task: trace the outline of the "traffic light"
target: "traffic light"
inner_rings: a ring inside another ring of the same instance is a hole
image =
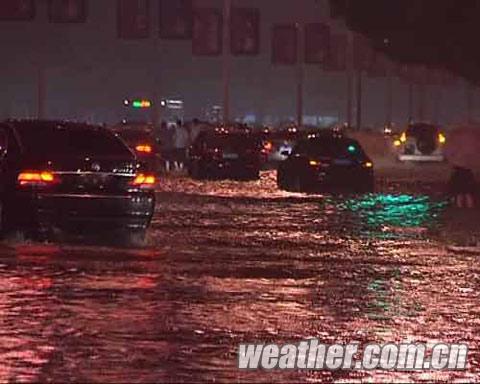
[[[132,101],[132,107],[138,109],[149,108],[153,105],[152,104],[150,100],[136,100]]]
[[[126,99],[123,103],[126,107],[130,107],[130,106],[135,109],[141,109],[150,108],[152,107],[152,103],[150,100],[144,99],[140,99],[129,101],[131,100]]]

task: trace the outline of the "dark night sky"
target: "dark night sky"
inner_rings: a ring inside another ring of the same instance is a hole
[[[39,61],[45,63],[47,84],[47,114],[49,118],[87,119],[97,122],[116,122],[123,117],[122,100],[126,97],[148,97],[155,87],[163,97],[179,97],[184,99],[187,117],[204,116],[205,108],[221,103],[221,58],[192,57],[190,42],[160,40],[156,37],[147,40],[131,41],[118,40],[116,36],[116,0],[90,0],[89,15],[87,24],[61,25],[47,23],[46,1],[37,1],[37,16],[34,22],[0,23],[0,40],[3,50],[0,72],[2,90],[0,94],[0,114],[2,118],[34,116],[36,108],[36,66]],[[233,58],[232,113],[237,117],[253,114],[260,118],[271,116],[278,120],[295,116],[295,90],[294,69],[289,67],[272,67],[270,63],[270,33],[272,23],[303,21],[328,21],[328,0],[233,0],[236,5],[260,7],[262,28],[261,53],[258,57]],[[345,74],[324,72],[320,68],[309,66],[306,73],[305,115],[339,117],[344,120],[346,83]],[[457,86],[448,88],[437,106],[439,119],[444,123],[462,121],[466,114],[465,83],[459,82]],[[367,124],[383,124],[385,116],[385,93],[386,83],[384,79],[367,79],[365,86],[365,118]],[[402,125],[407,119],[407,85],[395,80],[395,101],[394,120]],[[430,89],[426,115],[433,120],[436,89]],[[221,7],[221,0],[196,0],[196,5]],[[152,18],[153,30],[157,31],[156,4],[153,0]],[[331,22],[334,29],[341,29],[342,21]]]
[[[345,19],[350,27],[380,41],[386,36],[392,41],[390,54],[400,60],[410,62],[420,62],[447,67],[477,83],[480,83],[480,54],[475,47],[480,30],[480,0],[400,0],[394,1],[376,0],[331,0],[332,8]]]

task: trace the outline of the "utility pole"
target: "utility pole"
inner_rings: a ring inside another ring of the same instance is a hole
[[[304,42],[302,30],[303,25],[299,23],[296,24],[297,30],[297,40],[298,38],[297,47],[297,124],[300,129],[303,125],[304,99],[304,66],[303,62],[304,56],[304,46],[303,42]]]
[[[443,93],[443,85],[437,85],[434,100],[434,123],[436,124],[440,124],[441,116],[441,108]]]
[[[414,89],[413,82],[411,78],[409,78],[408,91],[408,117],[409,123],[413,123],[414,121],[414,111],[413,113],[414,107]]]
[[[393,68],[393,64],[389,58],[385,58],[385,64],[387,72],[387,88],[386,93],[387,91],[386,100],[386,127],[391,128],[393,123]],[[390,45],[390,41],[389,37],[384,39],[384,44],[388,52]]]
[[[474,119],[473,119],[474,99],[474,88],[471,83],[470,84],[467,80],[466,84],[466,88],[467,108],[467,120],[468,124],[472,124]]]
[[[346,120],[348,128],[352,127],[352,123],[353,121],[352,117],[353,97],[353,91],[354,69],[353,60],[354,56],[353,51],[353,36],[351,32],[352,31],[348,31],[347,37],[348,41],[347,46],[347,61],[346,65],[347,75],[347,93],[346,116]]]
[[[357,75],[356,102],[356,106],[357,104],[356,113],[356,130],[361,130],[362,124],[362,96],[363,92],[362,75],[362,70],[359,68],[357,71]]]
[[[230,37],[231,31],[231,20],[232,0],[224,0],[223,7],[223,120],[224,124],[228,124],[230,120],[230,89],[231,67]]]
[[[152,103],[151,112],[151,118],[155,134],[155,136],[159,134],[160,121],[161,117],[161,99],[158,88],[161,81],[158,72],[162,68],[161,64],[157,60],[158,56],[162,61],[163,56],[161,52],[161,45],[160,48],[160,53],[157,57],[158,48],[157,39],[153,37],[152,45],[153,43],[153,59],[151,69],[152,73],[151,74],[152,81],[151,98]]]
[[[386,127],[391,127],[393,122],[393,76],[391,63],[389,61],[387,72],[388,70],[387,77],[387,87],[386,108]]]
[[[418,84],[419,92],[419,98],[418,113],[418,117],[420,121],[425,121],[426,115],[426,98],[427,88],[426,90],[427,85],[425,83],[423,79],[419,85]]]
[[[46,95],[46,77],[45,68],[43,63],[38,63],[37,66],[37,119],[45,119]]]

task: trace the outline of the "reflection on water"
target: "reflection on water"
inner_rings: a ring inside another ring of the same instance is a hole
[[[368,236],[379,237],[383,238],[396,237],[407,234],[416,234],[421,233],[425,230],[430,229],[438,225],[437,218],[442,211],[447,205],[447,201],[434,201],[427,196],[378,194],[376,194],[347,200],[339,205],[344,209],[357,213],[360,219],[366,224],[367,228],[364,228]]]
[[[202,183],[199,187],[205,194],[184,194],[194,182],[179,180],[169,182],[169,191],[159,195],[158,209],[147,246],[141,249],[73,244],[34,244],[10,242],[0,246],[0,381],[97,381],[101,382],[218,381],[295,381],[407,380],[424,381],[480,378],[480,317],[479,298],[480,266],[475,255],[450,254],[439,244],[428,239],[428,231],[419,230],[436,224],[444,203],[423,196],[409,195],[374,195],[347,198],[298,195],[279,193],[270,199],[268,179],[253,183]],[[471,350],[470,367],[467,372],[239,372],[236,368],[237,344],[245,342],[290,342],[314,336],[324,342],[379,341],[468,342]]]

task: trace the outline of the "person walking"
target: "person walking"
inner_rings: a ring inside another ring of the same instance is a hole
[[[474,208],[476,204],[477,193],[478,193],[477,185],[474,174],[470,169],[458,166],[454,166],[449,183],[449,192],[452,202],[459,208]]]
[[[186,158],[186,153],[189,143],[189,135],[188,131],[181,121],[179,119],[175,128],[174,139],[174,150],[175,148],[174,165],[176,170],[180,171],[184,169]]]

